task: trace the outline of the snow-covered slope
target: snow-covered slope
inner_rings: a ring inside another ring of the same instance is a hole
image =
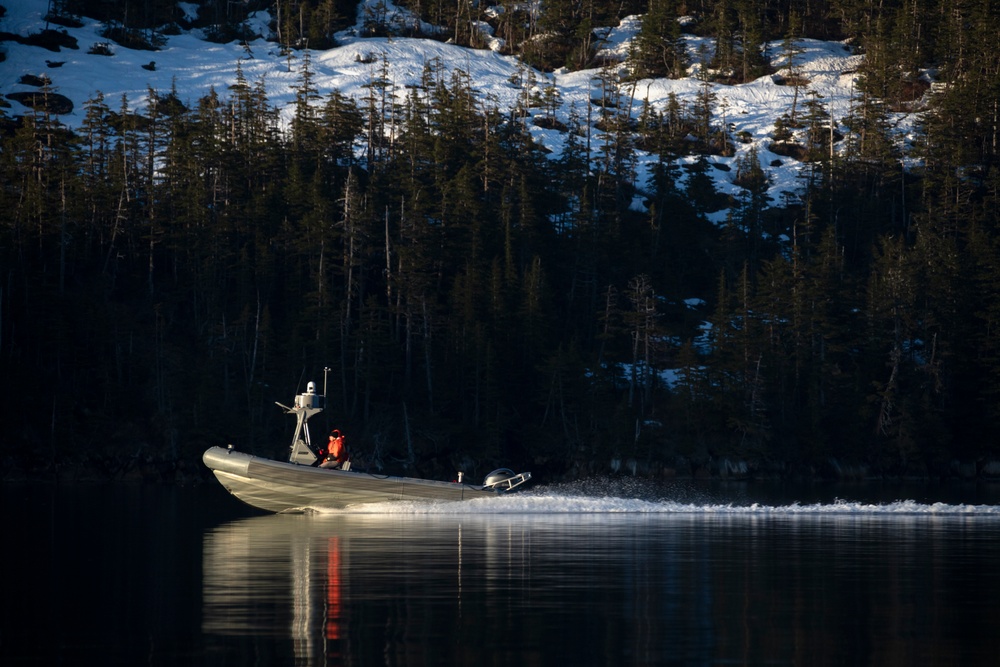
[[[100,90],[113,109],[125,95],[131,108],[143,109],[150,87],[164,93],[175,87],[181,100],[192,105],[213,86],[224,97],[240,66],[248,82],[264,81],[271,104],[286,111],[293,99],[302,61],[301,54],[291,60],[279,54],[275,43],[266,41],[268,16],[258,14],[250,24],[261,37],[244,46],[236,42],[222,45],[204,41],[198,31],[169,37],[159,52],[133,50],[111,43],[112,57],[87,53],[94,44],[108,41],[100,35],[101,24],[88,19],[83,27],[64,30],[79,42],[76,50],[63,48],[58,52],[10,41],[0,44],[7,58],[0,66],[0,95],[38,90],[20,81],[25,75],[48,76],[54,90],[73,101],[74,110],[60,118],[69,127],[79,126],[84,114],[83,103]],[[460,69],[468,73],[485,100],[505,111],[514,107],[522,91],[511,82],[522,68],[516,59],[488,50],[474,50],[426,39],[388,38],[359,39],[356,29],[336,35],[340,47],[311,54],[314,81],[322,95],[336,89],[349,96],[364,97],[366,85],[377,75],[384,59],[389,63],[389,76],[400,98],[408,86],[418,83],[425,64],[435,59],[447,69]],[[794,88],[778,85],[770,75],[736,86],[715,85],[717,121],[724,117],[733,134],[746,131],[751,142],[736,145],[740,152],[733,158],[711,158],[716,164],[731,164],[753,145],[773,180],[771,195],[777,203],[782,192],[794,192],[800,188],[797,176],[803,165],[767,151],[776,118],[790,109]],[[859,59],[844,44],[802,40],[796,64],[834,118],[840,123],[849,113]],[[535,75],[539,86],[555,84],[563,102],[557,114],[565,121],[572,107],[583,117],[589,100],[600,88],[596,70]],[[671,93],[690,103],[702,83],[691,77],[679,80],[657,79],[628,83],[627,92],[635,97],[633,114],[638,114],[643,99],[661,107]],[[47,0],[8,0],[0,31],[25,35],[43,30]],[[602,30],[605,52],[622,56],[639,27],[638,17],[628,17],[618,26]],[[536,139],[558,156],[565,138],[560,132],[531,126]],[[721,192],[736,193],[732,172],[714,170]],[[692,62],[697,62],[700,47],[711,49],[711,41],[687,36]],[[772,43],[768,49],[777,67],[785,62],[780,43]],[[8,115],[23,114],[28,110],[13,100]],[[637,184],[645,183],[644,163],[640,160]],[[800,104],[808,91],[799,90]],[[184,5],[186,12],[196,11],[192,5]]]

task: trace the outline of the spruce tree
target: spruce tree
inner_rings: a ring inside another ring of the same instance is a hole
[[[680,78],[684,74],[687,64],[675,0],[652,0],[647,12],[642,16],[641,28],[636,38],[634,58],[634,75],[638,78]]]

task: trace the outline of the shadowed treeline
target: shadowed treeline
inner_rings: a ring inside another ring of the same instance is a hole
[[[284,127],[263,86],[240,75],[231,90],[207,93],[189,109],[173,91],[153,91],[142,108],[94,93],[80,129],[70,132],[41,104],[22,118],[5,115],[0,157],[0,398],[3,414],[0,474],[196,475],[201,451],[219,443],[279,458],[286,452],[290,423],[277,407],[330,367],[328,409],[316,423],[345,430],[355,454],[376,466],[405,468],[429,475],[492,469],[498,463],[530,467],[542,478],[616,469],[652,474],[983,475],[992,471],[1000,385],[997,118],[1000,60],[990,44],[989,7],[967,7],[961,40],[939,24],[921,50],[908,50],[909,5],[811,23],[786,12],[778,22],[768,5],[707,3],[700,28],[716,36],[716,73],[761,72],[752,43],[730,32],[723,18],[747,27],[754,8],[771,30],[832,31],[862,39],[866,60],[847,135],[833,137],[821,98],[812,95],[776,121],[775,145],[808,165],[801,201],[778,207],[767,199],[768,176],[753,150],[737,162],[738,197],[716,193],[704,158],[682,171],[680,156],[724,154],[734,142],[706,97],[642,109],[637,122],[612,103],[622,82],[603,69],[608,92],[588,121],[571,114],[564,153],[550,159],[525,130],[526,108],[502,114],[464,73],[429,61],[421,84],[394,101],[388,79],[375,77],[364,99],[317,92],[304,50],[293,119]],[[900,64],[936,65],[940,90],[925,102],[917,140],[901,148],[889,128],[890,111],[910,102]],[[660,158],[648,183],[634,182],[637,149]],[[713,226],[706,214],[729,208],[727,221]],[[932,15],[916,12],[919,26],[933,24]]]

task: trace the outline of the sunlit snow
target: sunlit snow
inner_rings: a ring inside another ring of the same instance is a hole
[[[303,54],[297,51],[291,59],[280,54],[277,44],[266,41],[268,16],[260,11],[247,23],[261,36],[247,44],[215,44],[202,40],[199,31],[169,37],[161,51],[132,50],[112,43],[113,57],[88,54],[94,44],[108,41],[99,34],[102,24],[88,19],[83,27],[64,29],[78,41],[79,49],[55,51],[5,41],[6,60],[0,68],[0,94],[38,90],[20,82],[23,75],[49,76],[54,91],[72,99],[75,111],[59,118],[70,127],[78,127],[84,116],[84,103],[100,91],[113,109],[126,95],[131,109],[144,109],[150,88],[164,94],[174,87],[183,103],[193,105],[212,88],[224,97],[235,80],[238,65],[250,83],[264,82],[270,103],[281,109],[287,120],[300,76]],[[393,91],[401,101],[409,86],[418,84],[426,64],[437,61],[446,75],[456,69],[466,72],[486,104],[509,112],[524,92],[512,82],[525,72],[517,60],[488,49],[474,50],[427,39],[357,37],[357,28],[336,34],[338,48],[310,53],[315,83],[322,95],[337,90],[360,101],[385,61]],[[801,191],[800,162],[772,154],[767,148],[775,119],[791,107],[793,88],[776,84],[771,75],[755,81],[735,86],[714,85],[716,123],[727,122],[733,135],[745,131],[751,143],[737,144],[738,154],[732,158],[712,157],[714,164],[730,165],[753,146],[772,179],[771,200],[779,204],[782,193]],[[800,40],[797,66],[839,124],[849,113],[859,59],[843,43]],[[585,119],[590,98],[599,90],[598,69],[574,72],[534,73],[537,89],[554,84],[562,102],[556,116],[565,123],[572,109]],[[623,93],[634,98],[632,113],[637,116],[644,99],[661,108],[672,93],[690,104],[702,83],[692,76],[678,80],[661,79],[624,82]],[[25,35],[43,30],[48,0],[22,0],[5,4],[8,13],[0,22],[0,30]],[[602,52],[624,59],[641,18],[630,15],[617,26],[596,30],[603,37]],[[536,139],[558,157],[564,143],[565,134],[529,125]],[[711,49],[713,41],[688,35],[685,39],[695,72],[702,49]],[[720,192],[738,194],[732,171],[713,170]],[[785,61],[779,42],[770,43],[767,51],[779,72]],[[649,159],[641,155],[635,184],[644,186]],[[907,116],[895,117],[902,138],[912,122]],[[179,3],[189,18],[198,10],[191,3]],[[12,101],[11,116],[27,112],[19,103]],[[401,11],[388,2],[389,13],[405,18]],[[808,90],[799,90],[800,105]],[[48,66],[47,61],[63,63],[57,67]],[[722,221],[724,212],[715,214]]]

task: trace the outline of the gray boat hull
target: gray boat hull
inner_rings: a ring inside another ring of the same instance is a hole
[[[246,504],[271,512],[295,512],[326,509],[337,510],[365,504],[399,501],[458,501],[497,496],[506,489],[394,476],[383,476],[363,472],[334,470],[276,461],[220,447],[211,447],[203,454],[203,461],[227,490]],[[530,473],[521,473],[522,480],[508,487],[511,488],[530,479]]]

